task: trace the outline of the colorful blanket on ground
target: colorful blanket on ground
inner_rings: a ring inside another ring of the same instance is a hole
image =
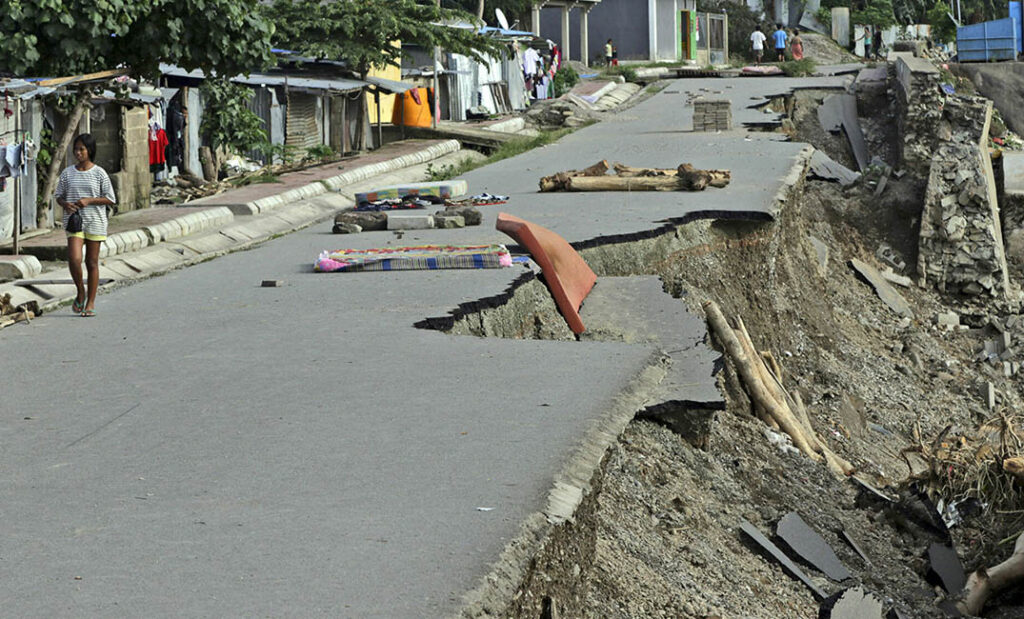
[[[430,245],[408,247],[378,248],[361,250],[353,249],[342,249],[331,252],[323,251],[313,267],[317,272],[416,270],[499,268],[512,266],[512,259],[505,245],[493,244],[491,245],[474,245],[452,246]]]
[[[355,198],[357,203],[375,202],[380,200],[402,198],[410,196],[415,197],[424,197],[429,196],[443,198],[450,198],[463,195],[469,190],[466,180],[447,180],[435,182],[414,183],[377,188],[371,191],[356,193]]]

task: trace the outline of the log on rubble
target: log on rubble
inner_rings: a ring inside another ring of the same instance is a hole
[[[814,432],[807,413],[800,400],[789,395],[780,382],[781,368],[770,355],[764,355],[772,360],[775,372],[757,352],[741,320],[737,318],[737,328],[731,327],[715,301],[708,301],[703,304],[709,326],[735,367],[750,396],[759,417],[771,427],[780,429],[790,436],[796,448],[816,462],[824,462],[837,477],[844,477],[852,474],[855,470],[851,464],[828,449],[823,439]]]
[[[974,572],[969,576],[966,586],[964,599],[957,606],[960,611],[971,616],[979,615],[988,599],[1011,586],[1019,584],[1024,580],[1024,532],[1017,538],[1013,552],[1009,558],[997,565],[987,568],[982,568]]]

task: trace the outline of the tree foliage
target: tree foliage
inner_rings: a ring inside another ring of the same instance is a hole
[[[529,24],[531,9],[531,0],[486,0],[483,18],[490,26],[499,26],[495,16],[495,9],[499,9],[504,13],[511,24],[518,20],[520,24],[515,29],[527,31],[530,29]],[[471,13],[476,13],[479,0],[443,0],[442,6]]]
[[[232,83],[225,78],[206,79],[199,89],[206,103],[200,129],[201,133],[211,144],[214,150],[222,146],[237,152],[245,151],[268,141],[262,119],[247,107],[247,103],[253,98],[251,88]]]
[[[851,19],[852,23],[858,24],[869,25],[885,29],[895,24],[895,18],[892,0],[868,0],[861,8],[852,12]]]
[[[956,28],[954,22],[949,18],[950,8],[944,1],[940,0],[927,13],[927,21],[931,26],[931,34],[933,39],[939,42],[949,42],[956,40]]]
[[[473,19],[469,14],[451,9],[439,8],[432,4],[420,4],[413,0],[347,0],[343,2],[324,2],[320,0],[278,0],[265,8],[266,14],[277,25],[275,40],[277,44],[313,57],[343,61],[364,78],[372,68],[400,64],[402,50],[392,45],[395,40],[429,49],[438,46],[448,52],[461,54],[480,59],[487,54],[497,54],[501,47],[492,40],[477,33],[476,28],[446,27],[443,23],[468,22]]]
[[[260,69],[274,62],[269,46],[274,27],[256,9],[258,0],[3,0],[0,20],[0,70],[23,76],[61,76],[88,73],[125,66],[136,75],[150,77],[157,75],[159,62],[173,63],[185,68],[230,75]]]

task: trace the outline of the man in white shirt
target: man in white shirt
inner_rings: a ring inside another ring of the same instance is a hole
[[[754,32],[751,34],[750,39],[752,42],[752,47],[756,62],[759,66],[763,56],[764,44],[766,41],[766,37],[761,30],[761,26],[757,25]]]

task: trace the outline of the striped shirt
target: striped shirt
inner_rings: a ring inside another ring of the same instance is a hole
[[[94,198],[101,197],[109,199],[112,203],[116,203],[114,191],[108,175],[102,167],[95,165],[84,171],[79,170],[73,165],[66,168],[59,178],[54,197],[70,204],[84,198]],[[83,221],[83,230],[86,235],[97,236],[105,236],[107,229],[107,205],[90,205],[80,209]],[[65,210],[63,218],[63,226],[67,228],[67,221],[71,214]]]

